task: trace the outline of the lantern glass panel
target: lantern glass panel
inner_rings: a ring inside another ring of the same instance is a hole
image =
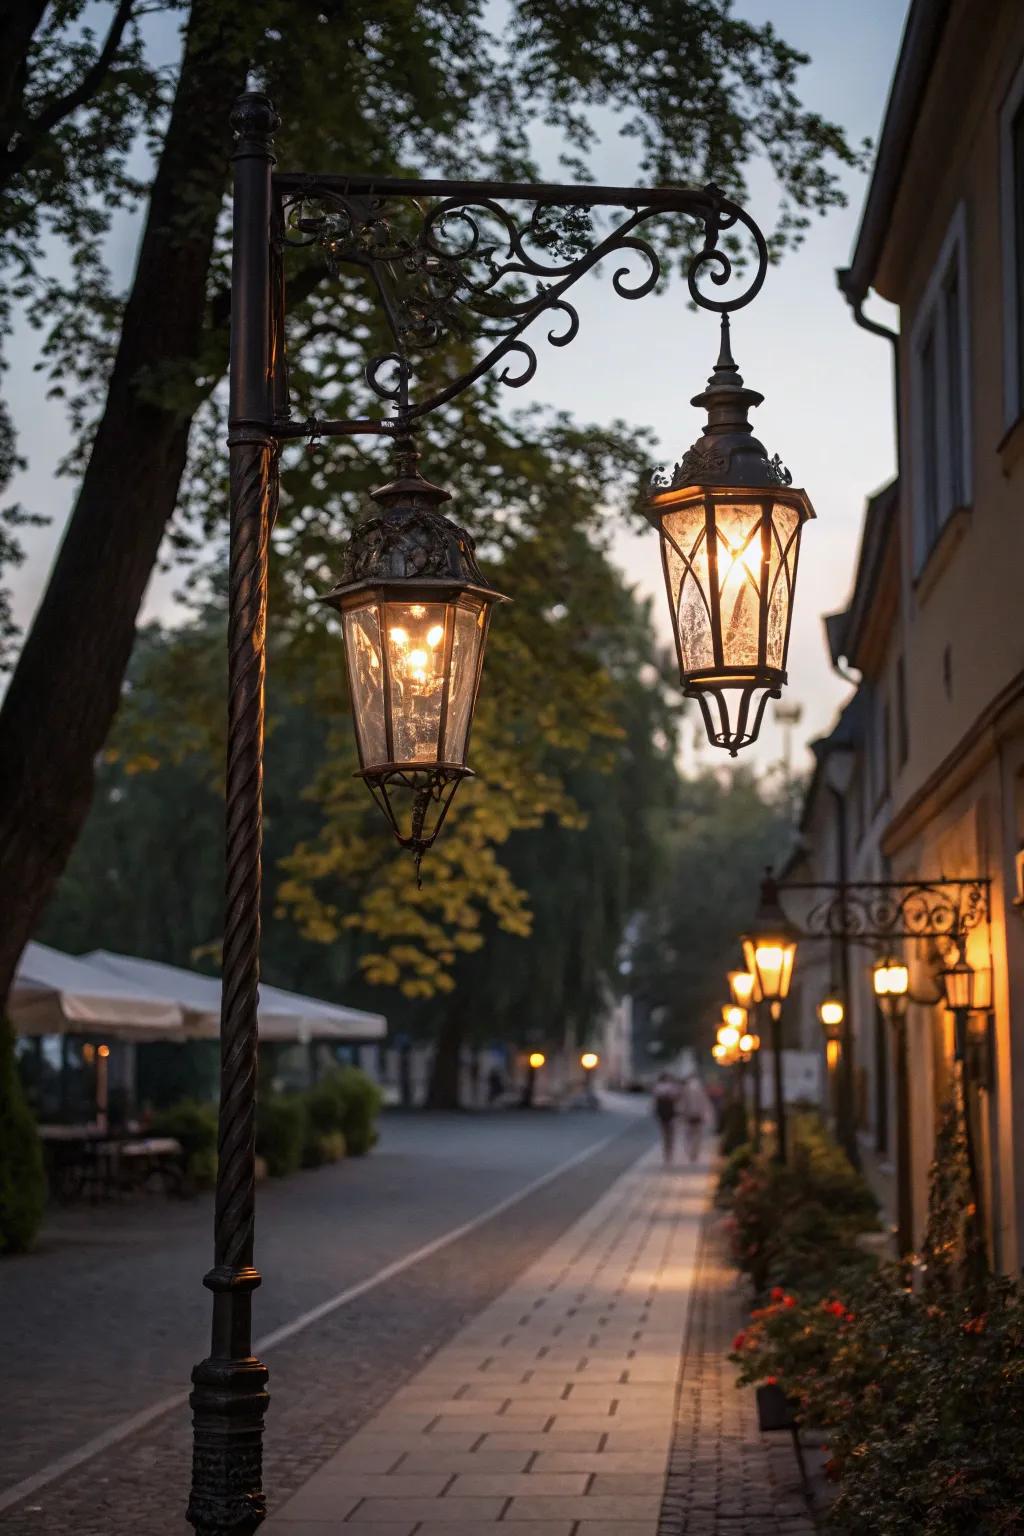
[[[953,1011],[968,1010],[972,1004],[972,984],[973,974],[971,968],[965,964],[959,964],[943,972],[943,978],[948,1008]]]
[[[437,761],[442,709],[445,690],[448,618],[448,605],[442,602],[389,602],[383,603],[383,621],[386,640],[392,738],[393,761],[399,763],[433,763]]]
[[[346,610],[343,615],[347,667],[361,763],[365,769],[388,762],[382,670],[382,652],[378,609],[375,601]]]
[[[701,494],[666,513],[661,521],[668,593],[678,638],[683,673],[720,667],[784,669],[801,520],[800,512],[789,503],[756,499],[731,501]],[[716,647],[716,630],[720,625],[720,641]]]
[[[480,599],[465,595],[453,612],[454,621],[449,698],[442,757],[447,763],[464,764],[467,753],[469,730],[473,714],[482,652],[486,635],[488,606]]]

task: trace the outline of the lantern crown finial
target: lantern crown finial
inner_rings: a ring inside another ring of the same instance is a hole
[[[704,390],[692,398],[691,404],[707,410],[708,420],[702,436],[687,451],[675,468],[670,489],[693,485],[726,485],[737,488],[782,486],[791,484],[791,477],[777,456],[770,460],[763,445],[754,435],[748,416],[750,408],[763,403],[763,394],[746,386],[732,353],[729,317],[723,313],[719,356]]]

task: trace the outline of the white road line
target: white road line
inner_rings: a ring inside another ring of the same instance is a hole
[[[315,1323],[451,1245],[516,1205],[559,1177],[590,1158],[624,1133],[625,1128],[596,1142],[475,1217],[384,1267],[366,1279],[351,1286],[256,1341],[254,1351],[261,1355]],[[182,1392],[158,1401],[114,1426],[0,1493],[0,1512],[6,1510],[187,1401],[188,1393]]]

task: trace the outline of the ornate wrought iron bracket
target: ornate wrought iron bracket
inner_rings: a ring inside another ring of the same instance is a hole
[[[579,314],[565,294],[587,273],[615,254],[640,258],[647,270],[636,278],[625,264],[612,274],[612,288],[623,299],[640,299],[655,289],[664,266],[647,233],[650,221],[682,215],[693,222],[700,245],[686,260],[686,281],[694,304],[723,315],[747,305],[759,292],[767,270],[768,252],[763,234],[746,211],[717,188],[644,188],[458,181],[334,175],[276,174],[273,178],[273,231],[277,277],[276,311],[283,318],[288,252],[310,248],[330,270],[363,269],[375,287],[393,342],[393,350],[370,359],[364,372],[370,390],[395,411],[392,417],[306,422],[290,421],[282,346],[276,347],[278,413],[273,429],[278,438],[405,433],[413,422],[451,401],[491,369],[509,387],[521,387],[535,375],[538,355],[523,334],[545,313],[559,321],[546,334],[551,346],[565,347],[579,334]],[[471,344],[473,362],[456,377],[414,399],[417,362],[448,339]],[[527,204],[525,214],[514,213],[508,205]]]
[[[991,881],[985,877],[948,879],[943,876],[933,880],[857,882],[777,882],[776,889],[791,923],[802,939],[837,939],[877,946],[913,940],[930,941],[942,947],[961,948],[968,933],[989,922]]]

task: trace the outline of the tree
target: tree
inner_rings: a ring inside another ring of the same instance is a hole
[[[24,1252],[31,1247],[42,1220],[45,1200],[45,1180],[41,1145],[33,1116],[29,1108],[15,1064],[13,1033],[5,1020],[0,1020],[0,1254]]]
[[[332,636],[314,650],[300,635],[276,655],[276,675],[289,681],[277,690],[270,741],[272,796],[268,804],[266,951],[268,979],[294,989],[386,1009],[395,1030],[438,1041],[431,1101],[448,1108],[457,1102],[459,1056],[463,1042],[556,1040],[583,1030],[617,984],[617,960],[627,922],[642,900],[657,857],[657,822],[673,794],[677,702],[654,667],[644,661],[651,648],[649,621],[598,553],[579,542],[580,573],[563,572],[563,590],[572,605],[585,590],[595,625],[585,645],[601,655],[609,685],[586,741],[548,740],[541,772],[547,804],[557,786],[562,813],[525,814],[492,786],[481,794],[489,825],[506,827],[501,856],[502,889],[514,893],[512,923],[492,894],[493,866],[455,858],[442,876],[428,857],[423,891],[405,897],[445,936],[451,955],[435,963],[430,948],[414,960],[419,934],[404,935],[395,956],[345,920],[394,864],[409,880],[408,858],[390,855],[382,823],[364,791],[337,802],[333,787],[351,777],[349,733],[336,732],[304,699],[330,669],[335,690],[341,684]],[[131,663],[129,692],[100,773],[97,801],[43,926],[48,942],[75,950],[112,947],[186,966],[215,960],[221,861],[218,728],[210,730],[208,700],[217,698],[223,661],[209,641],[217,613],[182,631],[146,631]],[[316,857],[331,860],[336,837],[347,844],[354,828],[375,856],[365,867],[342,863],[347,899],[338,904],[336,882],[314,909],[294,900],[295,871]],[[536,794],[535,766],[527,750],[517,779]],[[554,665],[551,688],[578,694]],[[515,714],[516,696],[506,693],[496,712]],[[605,574],[608,595],[597,604],[598,576]]]
[[[745,165],[757,151],[768,156],[783,190],[774,250],[798,239],[807,215],[842,201],[832,166],[857,160],[837,126],[800,108],[794,81],[803,58],[768,27],[755,27],[730,16],[727,0],[660,1],[645,6],[589,0],[567,9],[544,0],[519,0],[497,46],[474,0],[394,0],[390,7],[333,0],[193,0],[187,11],[183,56],[156,168],[132,286],[122,306],[67,289],[53,306],[57,322],[45,345],[51,368],[72,397],[73,418],[84,423],[77,499],[54,570],[0,712],[0,865],[5,902],[0,930],[0,998],[78,836],[93,792],[94,766],[116,711],[141,599],[179,498],[195,411],[223,375],[226,313],[222,239],[230,103],[255,67],[285,112],[281,157],[298,165],[479,167],[480,173],[531,174],[527,125],[541,115],[564,130],[568,159],[581,175],[597,137],[587,116],[594,106],[618,108],[638,146],[641,172],[668,181],[714,181],[742,196]],[[13,179],[30,177],[49,140],[43,135]],[[311,268],[306,278],[310,306],[323,303],[321,275]],[[34,44],[23,53],[29,83],[43,53]]]
[[[659,1032],[671,1050],[711,1042],[715,1034],[705,1021],[717,1022],[717,1006],[725,1000],[725,972],[739,964],[738,939],[755,914],[763,868],[779,860],[792,836],[787,794],[743,767],[729,772],[705,771],[680,783],[673,815],[666,830],[668,872],[639,921],[631,953],[631,990],[645,1009],[665,1009]]]

